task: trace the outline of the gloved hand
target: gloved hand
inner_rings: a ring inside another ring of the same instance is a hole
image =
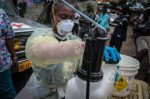
[[[112,60],[115,64],[115,62],[119,62],[121,59],[120,55],[116,49],[108,46],[105,47],[104,56],[104,60],[107,62],[111,61],[110,60],[111,57],[112,59]]]

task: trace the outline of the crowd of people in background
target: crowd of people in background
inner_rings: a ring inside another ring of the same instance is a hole
[[[115,47],[117,50],[118,51],[120,52],[122,46],[122,42],[126,40],[127,32],[130,16],[129,13],[129,8],[125,7],[118,13],[117,12],[118,16],[118,18],[114,21],[117,21],[117,25],[118,24],[115,28],[113,32],[111,37],[110,44],[111,47]],[[103,5],[105,6],[98,7],[96,14],[95,13],[95,12],[92,5],[88,3],[86,11],[83,11],[83,13],[89,17],[94,20],[100,25],[104,27],[106,29],[107,33],[108,34],[110,27],[109,25],[110,21],[110,17],[107,6]],[[80,17],[78,26],[80,26],[80,30],[79,28],[75,28],[78,30],[78,33],[76,33],[80,38],[84,39],[85,34],[86,35],[90,35],[90,36],[92,35],[90,30],[94,27],[92,24],[92,23],[85,19],[81,17]]]
[[[116,10],[116,15],[117,13],[118,17],[115,21],[119,22],[116,24],[118,24],[115,28],[113,32],[111,37],[109,36],[111,38],[110,43],[109,45],[116,48],[118,52],[120,52],[122,45],[123,41],[126,41],[127,29],[130,17],[129,14],[129,9],[124,7],[123,9],[118,12],[117,11],[119,10]],[[82,11],[84,14],[93,20],[106,29],[107,34],[109,35],[108,33],[110,29],[109,22],[110,24],[110,16],[109,14],[110,12],[106,5],[104,5],[100,7],[98,5],[97,9],[94,9],[93,5],[89,3],[90,4],[87,4],[86,10]],[[97,30],[99,29],[90,22],[81,16],[77,13],[75,13],[74,23],[74,27],[73,28],[72,33],[78,36],[83,40],[85,36],[91,36],[94,34],[90,31],[94,28],[96,31],[100,32],[102,32]],[[14,0],[13,1],[13,2],[17,9],[17,4],[22,4],[30,6],[34,4],[32,3],[36,3],[43,2],[42,0],[20,0],[18,1]],[[48,5],[49,3],[49,0],[44,0],[43,7],[44,10]],[[51,21],[49,17],[50,17],[48,12],[49,12],[48,7],[46,11],[47,18],[45,20],[49,21],[47,22],[49,23]],[[80,10],[81,9],[77,6],[76,5],[76,9]],[[21,16],[25,17],[24,16],[24,13],[23,15],[21,10]],[[19,2],[21,3],[15,3],[18,2]],[[20,2],[20,1],[24,1],[22,2]],[[94,33],[97,34],[99,33]],[[27,4],[24,4],[25,3]],[[102,36],[103,38],[103,35]]]
[[[125,41],[126,37],[126,32],[128,25],[128,23],[130,19],[129,8],[126,7],[121,10],[116,10],[116,14],[118,15],[117,22],[118,20],[118,26],[116,27],[112,36],[112,40],[111,41],[110,46],[115,46],[119,52],[122,44],[122,41]],[[96,10],[94,9],[92,4],[87,4],[87,7],[85,11],[82,12],[89,17],[94,20],[99,24],[103,26],[108,32],[109,30],[109,24],[110,18],[109,13],[107,6],[96,7],[98,8]],[[149,13],[144,13],[144,11],[143,10],[139,16],[135,18],[134,25],[134,30],[133,28],[134,34],[132,35],[136,38],[140,36],[138,35],[147,35],[148,31],[149,21],[146,20],[149,20]],[[79,35],[83,40],[84,34],[88,34],[90,28],[92,28],[92,24],[88,21],[82,17],[77,13],[75,14],[75,18],[74,20],[75,24],[72,32],[77,35]],[[30,6],[31,6],[35,3],[38,3],[43,2],[43,8],[45,8],[48,4],[50,0],[12,0],[13,3],[16,8],[20,9],[21,7],[22,11],[20,13],[21,16],[24,17],[25,9],[25,7]],[[113,39],[117,39],[116,40],[120,39],[121,38],[123,39],[119,41],[121,41],[120,44],[114,44]],[[117,35],[116,32],[118,33],[119,32],[121,34],[118,34],[123,37],[114,37]],[[79,10],[81,9],[77,6],[75,7]],[[145,29],[143,29],[143,23],[144,24],[147,26],[144,26]],[[122,29],[121,27],[124,27],[124,30],[122,31]],[[124,20],[125,18],[127,19],[126,21]],[[120,32],[123,32],[124,31],[124,33],[122,33]],[[120,26],[120,29],[117,28],[119,28]],[[20,8],[18,8],[19,6]]]
[[[149,62],[150,64],[150,51],[149,53],[150,45],[150,25],[150,21],[149,9],[145,10],[147,11],[140,12],[142,13],[134,20],[133,27],[133,39],[136,49],[136,58],[141,61],[142,60],[144,55],[148,55]],[[116,48],[118,52],[120,52],[122,47],[123,42],[125,42],[127,38],[127,33],[129,22],[130,24],[131,14],[129,8],[125,6],[121,9],[116,9],[115,15],[116,13],[117,17],[114,21],[114,22],[118,24],[116,25],[114,30],[111,34],[109,46],[114,47]],[[90,3],[89,5],[88,3],[86,11],[83,11],[83,13],[95,21],[106,29],[108,34],[110,28],[109,24],[110,24],[110,15],[109,9],[105,6],[98,7],[97,11],[94,11],[93,7]],[[87,35],[91,35],[90,31],[93,27],[92,23],[91,23],[85,19],[80,16],[79,18],[78,16],[78,21],[77,26],[79,27],[75,30],[79,32],[77,33],[76,31],[76,33],[80,38],[84,39],[84,36]]]
[[[134,19],[133,26],[133,34],[132,36],[134,40],[134,44],[135,44],[137,50],[136,51],[138,59],[142,59],[141,57],[147,53],[150,53],[148,51],[150,44],[149,45],[150,25],[149,12],[145,11],[143,11]],[[127,31],[130,19],[129,7],[123,7],[122,10],[120,10],[116,9],[116,15],[119,16],[115,19],[115,23],[116,21],[117,25],[114,30],[111,34],[109,46],[117,48],[118,53],[119,51],[120,53],[123,42],[126,41],[127,35]],[[109,22],[110,24],[110,14],[109,16],[110,11],[108,11],[109,9],[105,6],[97,7],[97,10],[94,9],[92,4],[87,4],[86,10],[82,12],[86,15],[105,28],[107,32],[108,33],[110,29]],[[82,39],[84,39],[84,37],[88,35],[91,36],[91,30],[96,27],[92,25],[92,23],[85,19],[77,13],[75,13],[74,26],[72,32],[73,34],[78,36]],[[24,16],[23,12],[26,11],[23,7],[27,5],[30,6],[34,3],[36,3],[43,2],[43,0],[12,0],[16,8],[17,8],[18,5],[22,5],[21,8],[25,10],[22,10],[20,14],[20,15],[24,17]],[[43,8],[47,6],[49,2],[49,0],[44,0],[44,2]],[[49,14],[47,14],[47,18],[49,21]],[[81,9],[77,6],[75,7],[79,10]],[[150,55],[149,56],[150,58]]]

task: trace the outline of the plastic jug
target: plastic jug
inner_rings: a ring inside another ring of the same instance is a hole
[[[86,81],[85,81],[81,79],[77,76],[68,81],[66,92],[66,99],[86,99]],[[89,94],[90,98],[88,99],[107,99],[111,94],[113,90],[113,83],[111,83],[105,80],[97,82],[90,82],[90,96]]]
[[[115,64],[108,64],[104,62],[102,66],[102,69],[104,73],[103,78],[101,81],[97,82],[90,82],[90,99],[109,99],[113,92],[115,78],[116,68]],[[83,80],[77,76],[68,81],[66,92],[66,99],[86,99],[86,82],[87,81]]]

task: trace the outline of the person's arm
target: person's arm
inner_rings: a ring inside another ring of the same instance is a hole
[[[11,59],[13,60],[14,58],[18,58],[17,57],[15,53],[13,41],[13,38],[9,38],[7,39],[6,40],[6,45],[8,50],[11,55]]]
[[[10,38],[6,39],[6,45],[8,50],[11,55],[12,63],[13,61],[13,66],[17,66],[18,64],[18,59],[15,53],[13,41],[13,38]]]
[[[6,13],[4,11],[3,16],[4,21],[6,28],[5,32],[6,30],[6,45],[8,50],[11,55],[11,58],[13,62],[13,65],[16,65],[17,63],[17,58],[15,53],[13,39],[15,35],[15,33],[14,33],[10,24],[9,19]]]
[[[55,39],[54,38],[49,36],[50,35],[44,36],[41,35],[37,36],[35,34],[35,37],[32,37],[28,39],[26,46],[26,54],[27,58],[28,58],[33,61],[35,62],[33,63],[40,64],[52,64],[61,63],[67,60],[73,60],[75,58],[79,59],[79,57],[81,57],[84,51],[84,49],[82,45],[83,44],[85,44],[82,41],[78,40],[72,40],[59,42]]]
[[[48,42],[46,43],[42,42],[42,39],[41,41],[33,45],[33,47],[31,49],[32,54],[34,58],[41,59],[41,60],[44,59],[42,60],[48,59],[52,59],[52,60],[56,58],[56,59],[59,58],[65,59],[65,58],[69,57],[73,57],[77,55],[82,53],[83,49],[81,45],[81,42],[76,40],[61,42]],[[39,47],[40,45],[40,49]]]

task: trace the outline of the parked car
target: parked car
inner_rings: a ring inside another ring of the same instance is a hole
[[[10,19],[11,23],[12,26],[15,33],[14,45],[16,46],[14,46],[16,53],[16,54],[18,58],[18,64],[19,64],[18,66],[14,66],[14,71],[17,72],[21,72],[27,69],[31,68],[32,63],[25,57],[25,45],[28,38],[33,32],[35,29],[40,28],[48,28],[48,27],[42,24],[38,23],[34,21],[28,20],[24,18],[22,18],[19,16],[19,12],[18,11],[14,6],[12,2],[12,0],[0,0],[0,4],[2,4],[2,9],[6,12]]]

